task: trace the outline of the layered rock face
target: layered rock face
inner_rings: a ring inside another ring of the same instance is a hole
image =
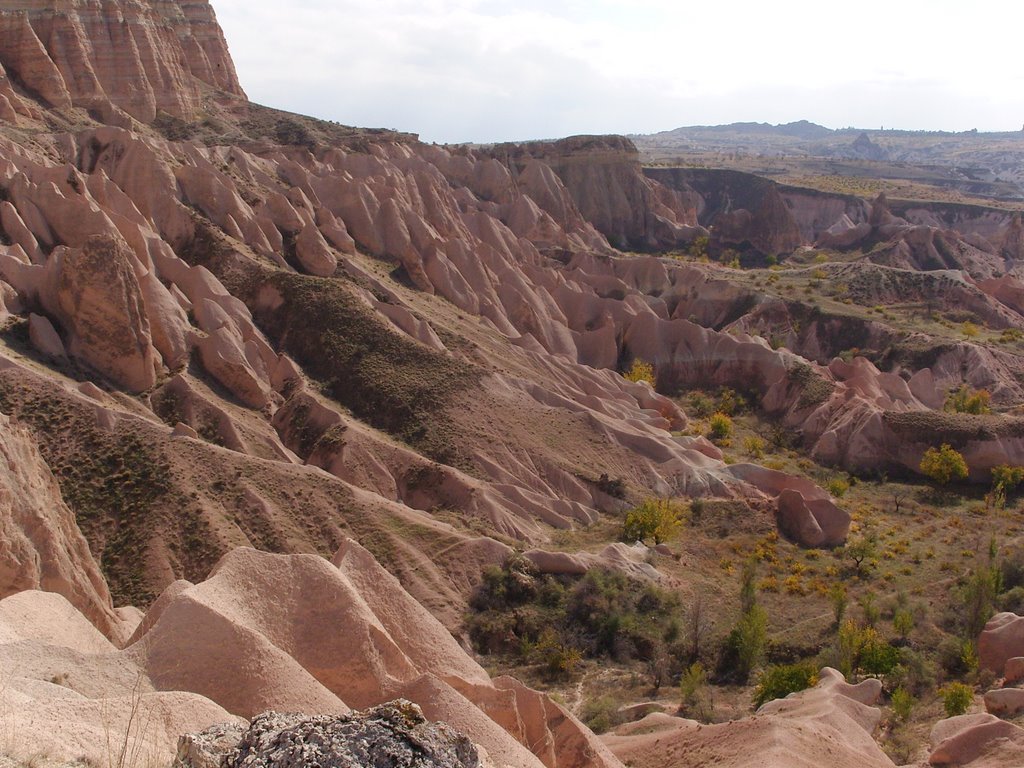
[[[5,0],[0,5],[0,59],[8,77],[29,96],[38,98],[47,106],[61,108],[75,106],[93,111],[110,121],[120,111],[140,121],[151,123],[160,111],[189,121],[198,115],[205,93],[214,90],[244,98],[222,33],[208,2],[179,2],[175,0],[123,3],[106,0],[63,0],[57,3],[28,3]]]
[[[507,144],[495,147],[492,154],[515,170],[517,180],[542,207],[558,219],[564,202],[544,177],[554,171],[585,219],[591,223],[616,246],[644,250],[669,249],[686,245],[705,231],[697,223],[698,196],[690,191],[678,191],[653,183],[640,174],[639,152],[628,138],[614,136],[576,136],[553,142],[536,142],[519,145]]]

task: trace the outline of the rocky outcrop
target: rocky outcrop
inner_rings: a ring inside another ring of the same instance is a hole
[[[1000,768],[1021,763],[1024,758],[1024,729],[986,713],[963,715],[939,721],[933,728],[930,737],[931,751],[928,762],[934,766],[969,766],[973,768]]]
[[[731,171],[670,168],[650,168],[643,170],[646,176],[669,188],[698,200],[697,212],[700,225],[711,228],[713,245],[719,249],[731,247],[754,250],[764,255],[777,255],[791,252],[804,243],[801,232],[776,184],[756,176]]]
[[[155,692],[143,670],[99,633],[70,603],[58,594],[26,590],[0,600],[0,668],[4,669],[5,683],[0,692],[0,700],[11,735],[4,750],[23,760],[42,751],[58,761],[87,761],[102,764],[128,758],[139,763],[167,764],[181,734],[203,729],[217,722],[240,722],[210,700],[185,692]]]
[[[325,768],[478,768],[491,763],[483,761],[475,745],[468,739],[442,723],[429,723],[419,707],[405,700],[398,700],[363,711],[339,716],[312,716],[266,712],[254,718],[247,729],[216,726],[201,733],[182,737],[174,765],[178,768],[243,768],[298,768],[312,763]]]
[[[0,5],[0,61],[10,77],[20,84],[28,95],[39,99],[47,106],[61,108],[75,106],[91,110],[103,121],[118,123],[129,116],[143,122],[152,122],[160,111],[189,121],[198,116],[204,96],[213,90],[244,99],[222,32],[208,2],[171,2],[101,3],[88,0],[66,0],[55,5],[34,4],[5,0]]]
[[[0,542],[0,599],[22,591],[40,589],[62,594],[82,613],[109,636],[117,638],[119,621],[114,612],[107,586],[71,511],[64,502],[57,483],[25,428],[11,423],[7,416],[0,414]]]
[[[871,737],[881,718],[881,711],[874,706],[881,693],[881,682],[870,679],[855,685],[848,684],[837,670],[825,668],[818,686],[765,704],[751,717],[720,724],[708,725],[659,713],[653,714],[604,736],[603,740],[623,762],[641,768],[679,768],[696,765],[714,765],[726,768],[745,768],[751,765],[792,768],[816,768],[822,765],[822,756],[827,755],[828,765],[838,768],[894,768],[894,764]]]
[[[1007,662],[1014,658],[1024,656],[1024,618],[1008,612],[995,614],[987,623],[978,640],[978,653],[981,666],[992,671],[998,676],[1002,676]]]
[[[684,246],[703,233],[696,220],[695,195],[653,183],[641,173],[638,151],[629,139],[617,136],[576,136],[552,142],[534,142],[521,145],[497,145],[491,153],[514,170],[518,184],[557,221],[563,220],[567,201],[553,193],[545,176],[554,172],[581,215],[616,246],[641,250],[668,249]]]
[[[156,602],[128,653],[140,662],[158,689],[194,691],[238,714],[250,717],[267,708],[346,713],[348,704],[362,708],[402,697],[417,703],[431,720],[445,721],[479,743],[498,764],[559,768],[620,766],[582,725],[550,700],[509,679],[491,680],[442,626],[355,542],[347,541],[331,562],[309,555],[280,556],[239,549],[226,556],[203,584],[175,588],[173,595]]]
[[[157,354],[153,346],[143,294],[131,262],[132,257],[122,242],[116,238],[97,235],[89,238],[81,249],[67,249],[57,256],[56,290],[60,321],[67,335],[69,353],[106,375],[130,392],[144,391],[156,384]]]

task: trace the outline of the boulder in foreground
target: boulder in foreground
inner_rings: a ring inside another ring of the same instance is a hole
[[[199,734],[182,736],[174,768],[295,768],[308,765],[332,768],[478,768],[491,765],[490,761],[482,761],[477,747],[466,737],[444,724],[428,722],[419,707],[406,700],[399,699],[364,711],[336,716],[313,716],[267,712],[257,716],[246,731],[238,726],[215,726]]]

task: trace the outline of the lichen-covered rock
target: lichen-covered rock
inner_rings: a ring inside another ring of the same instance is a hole
[[[325,768],[477,768],[485,765],[475,744],[445,724],[428,722],[419,707],[408,701],[400,699],[362,712],[336,716],[312,716],[266,712],[256,717],[244,733],[235,726],[215,726],[200,734],[181,737],[175,768],[296,768],[313,764]]]

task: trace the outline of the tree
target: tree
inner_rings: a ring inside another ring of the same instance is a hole
[[[843,621],[848,603],[848,594],[845,585],[840,582],[835,582],[829,590],[829,598],[833,608],[836,629],[842,626]]]
[[[743,683],[748,682],[753,671],[759,665],[763,658],[767,637],[767,613],[762,607],[755,605],[741,617],[730,638],[735,644],[737,667],[736,672]]]
[[[688,648],[689,659],[693,664],[700,660],[702,649],[705,641],[714,627],[713,619],[708,614],[703,595],[698,593],[685,615],[685,638]]]
[[[944,404],[944,410],[951,412],[965,413],[978,415],[991,413],[990,394],[986,389],[972,390],[968,385],[964,384],[957,389],[950,391]]]
[[[805,661],[787,665],[774,665],[765,670],[760,677],[754,696],[754,706],[758,708],[768,701],[785,697],[792,693],[812,687],[818,683],[818,667],[812,662]]]
[[[851,538],[841,552],[852,561],[858,576],[864,576],[867,571],[867,565],[877,554],[877,536],[873,533],[864,533]]]
[[[952,480],[962,480],[968,476],[968,467],[962,455],[947,443],[943,443],[940,448],[929,448],[924,454],[919,467],[922,473],[941,486],[945,486]]]
[[[973,689],[965,684],[957,682],[951,682],[940,691],[942,696],[945,711],[948,717],[953,717],[965,714],[973,700]]]
[[[670,500],[649,498],[627,513],[623,529],[623,539],[627,541],[644,541],[652,538],[656,545],[665,542],[682,523],[682,510],[678,504]]]

